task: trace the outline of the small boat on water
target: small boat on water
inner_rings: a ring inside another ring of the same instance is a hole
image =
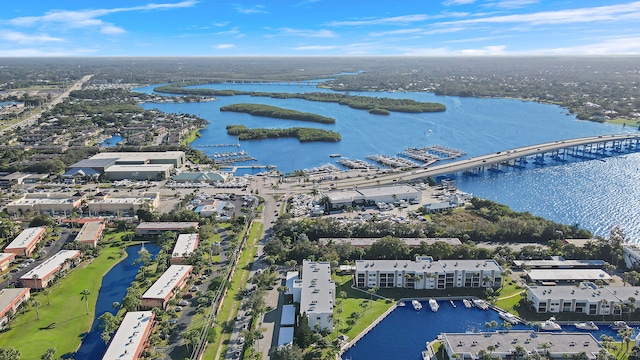
[[[573,324],[575,325],[577,329],[586,330],[599,330],[599,328],[593,321],[590,321],[586,322],[581,322]]]
[[[430,307],[433,312],[437,312],[439,310],[439,306],[438,302],[434,299],[429,299],[429,303]]]
[[[540,328],[541,330],[554,331],[561,330],[561,326],[557,323],[555,321],[557,320],[553,317],[549,318],[551,319],[544,321],[546,322],[541,323]]]
[[[473,299],[472,301],[474,305],[478,308],[483,310],[487,310],[489,307],[487,303],[483,300],[479,299]]]
[[[422,309],[422,305],[419,301],[414,299],[413,301],[412,299],[412,304],[415,310],[418,311]]]
[[[450,303],[454,309],[455,308],[457,307],[454,301],[452,300],[450,300]]]
[[[508,322],[515,325],[516,323],[517,325],[520,321],[516,316],[508,312],[499,312],[499,317]]]
[[[617,330],[621,330],[630,328],[631,327],[627,325],[625,321],[614,321],[614,322],[611,326],[612,329]]]
[[[472,304],[471,303],[468,299],[464,299],[462,300],[465,307],[467,308],[471,308]]]
[[[341,154],[337,153],[333,153],[335,154],[330,154],[329,157],[334,158],[341,157]]]

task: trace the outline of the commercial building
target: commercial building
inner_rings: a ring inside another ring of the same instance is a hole
[[[77,250],[60,250],[60,251],[37,266],[22,276],[19,280],[24,287],[28,287],[37,290],[41,290],[47,287],[59,272],[66,270],[72,267],[80,256],[81,252]]]
[[[354,285],[361,288],[388,288],[399,287],[415,289],[445,289],[465,287],[477,288],[482,287],[492,287],[496,288],[501,286],[503,268],[494,260],[445,260],[435,261],[430,257],[417,257],[415,261],[405,260],[357,260],[354,278]]]
[[[553,286],[529,286],[527,290],[527,299],[537,313],[549,313],[570,312],[581,313],[589,315],[621,315],[625,308],[624,305],[634,301],[635,308],[640,308],[640,287],[636,286],[604,286],[600,287],[591,282],[583,282],[575,286],[571,285]]]
[[[65,176],[87,175],[85,174],[96,175],[104,174],[108,178],[114,180],[127,179],[152,180],[167,179],[173,170],[181,168],[185,162],[185,153],[181,151],[168,151],[166,152],[106,152],[97,154],[88,159],[83,160],[68,167]]]
[[[176,182],[205,182],[210,184],[219,183],[224,183],[228,177],[228,173],[214,172],[183,172],[173,176],[172,179]]]
[[[126,179],[137,180],[149,180],[147,181],[165,180],[169,178],[174,167],[172,164],[149,164],[144,166],[136,165],[113,165],[106,169],[104,173],[105,177],[110,180],[122,180]]]
[[[515,266],[519,268],[536,269],[603,269],[606,263],[604,260],[569,260],[565,259],[561,256],[558,256],[551,259],[535,260],[514,260],[513,262]]]
[[[114,214],[119,213],[123,214],[128,213],[134,214],[140,209],[145,208],[151,210],[155,210],[158,206],[160,202],[160,194],[157,192],[145,192],[137,195],[136,194],[124,193],[127,195],[119,195],[100,193],[96,194],[94,199],[87,201],[87,208],[90,213],[101,214]]]
[[[506,359],[530,358],[538,355],[552,359],[574,359],[578,354],[585,353],[588,359],[595,359],[602,348],[597,340],[591,333],[585,332],[576,333],[554,332],[517,331],[513,330],[506,332],[466,333],[443,333],[442,337],[446,353],[451,360],[456,353],[460,360],[481,360],[484,353],[489,353],[493,358]]]
[[[409,202],[421,199],[421,190],[405,184],[374,187],[370,188],[359,188],[352,190],[329,191],[323,194],[329,198],[331,209],[338,209],[361,205],[374,205],[378,203],[391,203],[402,200]]]
[[[193,267],[189,265],[171,265],[142,296],[141,307],[145,309],[150,309],[156,307],[166,309],[167,302],[184,287],[192,271]]]
[[[30,288],[6,288],[0,290],[0,329],[3,329],[8,322],[8,316],[10,312],[16,313],[20,305],[24,302],[30,298]]]
[[[16,254],[14,253],[0,253],[0,272],[3,272],[7,270],[15,260]]]
[[[171,265],[179,265],[184,264],[185,260],[195,251],[198,245],[199,241],[199,234],[180,234],[178,237],[171,256],[170,261]]]
[[[28,228],[22,231],[4,250],[5,253],[12,253],[17,256],[26,257],[30,257],[38,242],[42,240],[45,235],[46,231],[46,227],[35,227],[31,228]]]
[[[13,214],[30,211],[34,212],[47,213],[53,215],[63,213],[69,214],[79,207],[85,198],[84,194],[76,193],[75,195],[71,195],[64,193],[46,192],[48,193],[25,193],[22,197],[12,201],[6,205],[6,210],[8,214]]]
[[[92,221],[90,222],[86,222],[76,236],[75,240],[83,244],[87,244],[93,246],[91,247],[96,247],[98,242],[102,237],[102,233],[104,229],[105,225],[103,221]]]
[[[526,274],[528,281],[544,285],[548,284],[567,283],[578,283],[584,281],[593,281],[600,280],[604,282],[608,282],[611,280],[611,276],[601,269],[532,269],[526,271]]]
[[[199,222],[141,222],[136,228],[134,233],[138,236],[157,236],[167,231],[171,231],[179,233],[188,229],[194,228],[193,229],[197,230],[199,226]]]
[[[320,238],[318,241],[319,245],[349,243],[356,248],[369,248],[377,241],[381,238]],[[462,244],[458,238],[398,238],[402,241],[410,248],[420,247],[423,242],[429,245],[432,245],[437,242],[442,242],[452,246],[458,246]]]
[[[297,279],[290,279],[294,282],[290,292],[293,296],[294,301],[300,303],[300,314],[307,314],[309,328],[314,329],[317,323],[322,331],[333,332],[333,309],[335,301],[335,284],[331,278],[330,262],[315,262],[304,260],[302,267],[302,276]]]
[[[114,336],[110,342],[108,347],[102,359],[105,360],[135,360],[140,359],[143,351],[146,346],[149,337],[152,331],[153,325],[154,315],[152,311],[140,311],[138,312],[128,312],[125,316]]]

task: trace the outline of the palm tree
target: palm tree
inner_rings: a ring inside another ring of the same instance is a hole
[[[81,299],[85,301],[86,308],[86,312],[87,316],[89,314],[88,303],[89,296],[91,293],[89,289],[85,289],[80,293],[81,295]]]
[[[549,350],[551,347],[551,346],[548,342],[544,342],[540,344],[540,348],[544,350],[545,351],[545,355],[548,356],[549,354]]]
[[[44,295],[47,296],[47,305],[50,305],[50,292],[51,294],[50,290],[46,289],[43,292]]]
[[[39,300],[36,299],[32,301],[32,306],[36,308],[36,313],[38,321],[39,319],[39,307],[41,304]]]
[[[34,282],[34,284],[36,288],[35,290],[38,291],[38,285],[39,275],[37,274],[33,274],[32,278]]]
[[[629,302],[628,307],[629,315],[629,319],[627,320],[630,320],[632,315],[635,311],[637,306],[636,305],[636,300],[634,297],[630,297],[628,298]]]

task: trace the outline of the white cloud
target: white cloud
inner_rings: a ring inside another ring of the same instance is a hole
[[[220,44],[213,46],[213,48],[218,49],[226,49],[235,48],[235,45],[233,44]]]
[[[424,29],[420,28],[413,28],[411,29],[403,29],[399,30],[387,31],[375,32],[369,33],[369,35],[375,37],[388,36],[403,35],[412,34],[416,34],[424,32]]]
[[[443,2],[443,6],[454,6],[471,4],[475,2],[477,0],[447,0]]]
[[[311,51],[318,51],[333,50],[338,48],[338,46],[326,46],[313,45],[309,46],[303,46],[295,47],[294,50]]]
[[[454,24],[501,23],[526,23],[534,25],[552,24],[590,23],[600,21],[636,21],[640,16],[640,2],[631,2],[633,3],[606,6],[539,12],[527,14],[519,14],[462,20],[441,23],[438,25],[447,26]]]
[[[516,9],[524,7],[533,4],[539,3],[539,0],[501,0],[497,1],[492,1],[482,5],[486,7],[491,7],[501,9]]]
[[[21,44],[45,43],[50,42],[63,42],[65,39],[50,36],[45,34],[25,34],[20,32],[10,31],[0,31],[0,38],[4,40]]]
[[[0,57],[55,57],[82,56],[91,53],[95,52],[94,50],[86,49],[64,50],[66,51],[59,50],[45,51],[47,50],[28,48],[22,49],[0,50]]]
[[[571,47],[544,49],[535,50],[536,52],[546,55],[601,55],[624,54],[628,55],[635,54],[640,54],[640,37],[616,37],[612,38],[605,38],[598,42],[594,42],[589,44]]]
[[[488,46],[478,49],[465,49],[458,52],[462,55],[483,56],[492,55],[490,56],[501,55],[505,55],[506,46],[502,45],[498,45],[496,46]]]
[[[311,30],[301,29],[285,28],[275,29],[280,32],[280,35],[297,36],[303,37],[324,38],[334,38],[338,36],[335,33],[329,30]]]
[[[111,35],[117,35],[122,34],[126,32],[123,28],[115,26],[116,25],[105,24],[100,28],[100,32],[104,34]]]
[[[239,13],[244,14],[265,14],[269,13],[265,10],[265,5],[256,5],[256,6],[249,8],[244,8],[239,6],[235,8]]]
[[[234,27],[234,28],[225,31],[221,31],[213,33],[213,35],[222,36],[236,36],[241,34],[238,27]]]
[[[428,14],[415,14],[413,15],[409,15],[393,17],[381,18],[373,18],[360,20],[348,21],[335,21],[327,23],[326,25],[331,26],[359,26],[382,25],[403,25],[424,21],[430,18]]]
[[[476,42],[493,40],[511,37],[506,35],[504,36],[490,36],[484,37],[468,38],[452,40],[442,41],[440,42],[445,43],[450,43],[448,44],[455,43],[459,43]]]

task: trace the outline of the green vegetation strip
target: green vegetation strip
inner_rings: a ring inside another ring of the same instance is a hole
[[[389,111],[414,113],[433,112],[441,112],[446,111],[445,105],[438,103],[420,102],[409,99],[403,99],[381,98],[365,96],[353,96],[346,94],[329,92],[299,93],[278,93],[250,92],[230,90],[196,89],[189,89],[174,85],[155,87],[154,91],[162,93],[183,94],[205,96],[223,96],[244,95],[259,96],[283,99],[293,98],[311,101],[326,102],[331,102],[349,106],[354,109],[365,110],[371,111],[375,109],[374,113],[383,115],[386,114],[383,110]]]
[[[303,112],[272,106],[260,104],[252,104],[243,103],[239,104],[233,104],[221,107],[219,111],[247,113],[254,116],[260,116],[273,118],[295,120],[315,122],[327,124],[334,124],[336,119],[327,117],[316,114]]]
[[[102,250],[100,255],[84,268],[84,263],[69,273],[66,278],[50,288],[49,305],[47,298],[42,292],[35,294],[31,299],[40,301],[38,320],[34,306],[29,308],[24,315],[19,311],[12,325],[12,329],[0,334],[0,347],[12,347],[20,350],[22,359],[39,359],[51,346],[56,348],[56,357],[75,352],[83,340],[79,335],[90,331],[95,312],[96,298],[102,283],[102,277],[117,263],[123,259],[121,252],[127,254],[119,248],[113,248],[109,247]],[[89,301],[89,314],[86,313],[85,302],[80,293],[86,289],[90,290]]]
[[[304,128],[296,127],[284,129],[274,129],[258,128],[250,129],[243,125],[228,125],[226,127],[228,135],[237,136],[239,140],[260,140],[270,138],[290,138],[288,137],[298,138],[300,142],[312,142],[316,141],[329,142],[337,142],[341,140],[341,135],[337,132],[320,129],[310,128]]]
[[[222,326],[224,322],[235,319],[239,306],[234,306],[238,293],[246,288],[246,285],[250,271],[249,265],[256,251],[255,245],[262,233],[263,223],[254,222],[249,231],[248,241],[244,248],[236,265],[236,271],[227,287],[228,289],[216,318],[215,333],[215,342],[207,347],[202,359],[215,359],[219,348],[222,355],[226,353],[231,333],[221,334]]]

